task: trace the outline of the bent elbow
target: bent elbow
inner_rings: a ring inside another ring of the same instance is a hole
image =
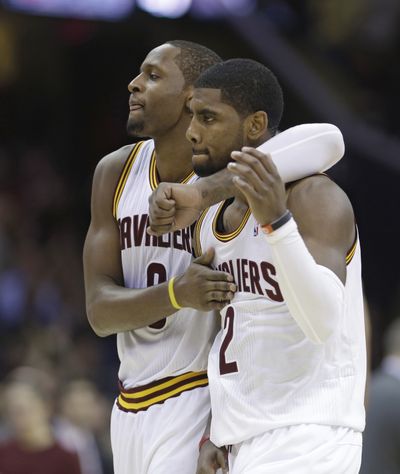
[[[107,337],[112,333],[108,332],[102,323],[102,319],[101,314],[98,307],[98,304],[94,303],[87,303],[86,308],[87,318],[90,325],[95,334],[100,337]]]
[[[327,146],[329,146],[330,151],[330,155],[332,160],[329,166],[324,169],[327,169],[332,166],[336,163],[344,156],[345,150],[345,146],[343,136],[339,128],[334,125],[329,124],[329,131],[328,129],[329,137],[329,142],[327,142]]]

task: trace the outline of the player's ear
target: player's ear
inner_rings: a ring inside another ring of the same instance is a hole
[[[255,141],[262,137],[266,132],[268,128],[268,117],[265,111],[258,111],[248,116],[245,120],[245,128],[248,139],[252,141]]]

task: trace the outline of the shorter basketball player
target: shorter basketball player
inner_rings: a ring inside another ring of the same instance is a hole
[[[270,156],[252,148],[272,137],[278,127],[283,108],[282,93],[277,79],[267,68],[252,60],[234,59],[211,67],[196,80],[191,107],[193,117],[186,136],[192,141],[194,171],[202,177],[226,167],[233,173],[236,190],[234,198],[208,208],[200,217],[194,230],[197,253],[212,247],[215,252],[212,268],[231,273],[238,289],[230,304],[221,310],[221,328],[210,351],[208,371],[212,410],[210,441],[206,433],[202,443],[197,474],[213,473],[225,464],[218,447],[229,447],[229,474],[355,474],[359,472],[365,414],[363,404],[366,364],[360,249],[352,206],[344,192],[325,175],[313,175],[285,186]],[[169,192],[153,197],[152,225],[155,231],[192,199],[198,207],[201,196],[197,184],[169,188]],[[167,219],[162,220],[162,209],[166,209]]]

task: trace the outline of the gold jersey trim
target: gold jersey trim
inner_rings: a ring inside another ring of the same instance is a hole
[[[200,387],[204,387],[208,385],[207,371],[199,372],[188,372],[177,376],[165,378],[137,388],[125,390],[120,383],[120,394],[117,399],[117,406],[123,411],[136,413],[140,411],[145,411],[153,405],[164,403],[167,399],[177,397],[182,393]]]
[[[241,222],[237,228],[237,229],[227,234],[223,233],[219,233],[217,230],[217,222],[220,214],[225,203],[226,202],[222,202],[217,210],[213,220],[212,226],[213,234],[219,241],[223,242],[227,242],[233,239],[238,236],[245,226],[251,214],[250,208],[247,209],[243,217]]]
[[[117,219],[117,212],[120,199],[125,186],[129,175],[136,158],[137,157],[142,146],[146,142],[140,141],[135,144],[132,149],[128,157],[122,170],[114,193],[113,206],[112,210],[114,218]]]
[[[157,172],[156,163],[156,158],[155,151],[154,149],[151,159],[150,163],[149,178],[151,189],[154,191],[158,186],[160,181],[159,180]],[[195,174],[193,170],[188,176],[181,181],[182,185],[188,182]]]
[[[210,208],[205,208],[207,209],[203,210],[198,219],[195,225],[194,232],[193,242],[193,246],[194,256],[197,257],[201,256],[203,252],[202,251],[200,235],[202,223],[206,215]]]
[[[355,237],[353,245],[351,247],[346,256],[346,265],[350,265],[349,264],[354,256],[355,252],[356,252],[358,237],[358,231],[356,226],[355,233]]]

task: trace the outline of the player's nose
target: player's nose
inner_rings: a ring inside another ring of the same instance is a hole
[[[186,132],[186,138],[194,144],[198,144],[200,141],[200,136],[192,120]]]
[[[128,85],[128,91],[131,93],[138,92],[142,90],[143,89],[141,81],[141,74],[140,74],[133,79],[131,81]]]

